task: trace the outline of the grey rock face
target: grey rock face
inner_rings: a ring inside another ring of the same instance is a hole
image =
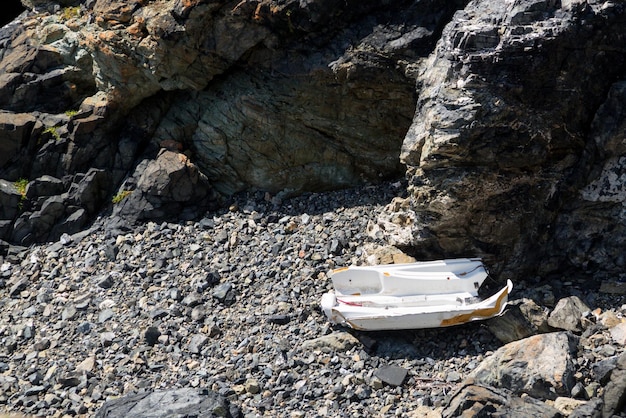
[[[519,274],[562,270],[573,264],[579,268],[600,268],[600,249],[613,242],[613,233],[601,221],[583,232],[577,225],[586,224],[585,216],[611,219],[617,242],[621,242],[625,225],[618,209],[610,204],[584,203],[579,192],[588,181],[598,177],[607,159],[594,157],[605,147],[597,147],[597,137],[618,139],[621,122],[609,123],[607,131],[588,134],[591,121],[605,114],[600,108],[613,84],[624,74],[610,62],[624,63],[626,54],[623,28],[626,20],[623,8],[612,3],[593,3],[537,1],[507,2],[473,1],[446,26],[435,50],[424,65],[418,81],[420,87],[416,115],[404,141],[401,159],[407,164],[413,208],[418,218],[412,226],[419,254],[431,257],[455,254],[497,254],[498,264],[491,270],[497,273],[515,272]],[[547,247],[558,247],[561,251],[554,256],[545,256]],[[577,66],[586,57],[592,58],[593,65]],[[614,87],[611,102],[623,100]],[[585,209],[592,206],[603,209],[594,215]],[[581,47],[572,54],[572,42]],[[609,232],[604,245],[603,230]],[[574,231],[579,238],[569,241]],[[614,114],[622,114],[619,104]],[[580,25],[581,19],[593,25]]]
[[[205,417],[231,417],[229,406],[226,400],[216,393],[205,389],[182,388],[168,391],[157,391],[134,394],[106,402],[95,416],[99,418],[176,418],[180,418],[192,416]]]
[[[70,1],[24,3],[32,12],[25,16],[21,25],[10,25],[0,36],[6,48],[0,50],[0,105],[9,120],[28,118],[15,129],[5,123],[6,136],[0,135],[0,149],[6,149],[0,175],[12,180],[50,175],[60,179],[87,172],[92,168],[105,169],[111,175],[109,187],[118,188],[126,176],[127,184],[139,181],[141,173],[132,174],[133,168],[145,169],[162,148],[186,154],[212,189],[226,195],[251,188],[288,194],[344,187],[399,176],[404,170],[398,159],[399,148],[414,111],[415,60],[423,59],[433,47],[437,34],[461,2],[406,3],[391,1],[382,10],[377,2],[284,2],[279,4],[246,2],[235,5],[225,2],[130,2],[99,0],[79,3]],[[151,193],[131,196],[126,202],[140,213],[134,218],[160,220],[181,212],[183,218],[198,217],[199,210],[181,211],[177,198]],[[34,233],[20,221],[11,235],[16,241],[45,240],[48,234]],[[154,184],[141,186],[153,190],[169,179],[153,177]],[[68,225],[62,218],[52,227],[61,230]],[[94,216],[91,208],[84,208],[89,219]],[[205,192],[193,192],[194,199]]]
[[[582,332],[585,328],[583,324],[583,315],[591,310],[578,297],[573,296],[567,298],[561,299],[550,314],[548,321],[548,325],[552,326],[552,327],[575,332]]]
[[[304,74],[312,67],[316,70],[304,79],[293,75],[272,75],[272,69],[237,73],[207,91],[178,99],[155,132],[154,141],[161,143],[168,139],[174,139],[197,156],[198,165],[217,189],[225,196],[249,188],[278,192],[286,188],[293,192],[326,190],[397,175],[403,171],[398,158],[401,141],[409,125],[413,110],[413,90],[408,83],[389,81],[400,77],[397,73],[381,70],[375,79],[338,83],[336,74],[322,68],[323,62],[306,62],[300,65]]]
[[[575,357],[578,338],[565,332],[538,335],[510,343],[501,348],[471,373],[471,377],[478,383],[484,384],[489,386],[506,388],[519,395],[525,393],[536,398],[554,399],[558,395],[568,396],[574,384],[574,366],[571,360]]]

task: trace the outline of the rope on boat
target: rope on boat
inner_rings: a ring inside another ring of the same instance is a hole
[[[482,263],[480,264],[471,270],[466,272],[459,273],[458,276],[465,276],[482,267],[483,269],[484,267]]]

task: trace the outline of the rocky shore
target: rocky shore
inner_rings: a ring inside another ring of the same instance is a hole
[[[505,344],[495,337],[493,320],[445,329],[371,333],[357,333],[329,325],[319,308],[319,297],[332,286],[326,275],[329,269],[352,264],[389,262],[405,256],[371,232],[386,204],[407,191],[401,182],[321,194],[308,194],[291,199],[259,194],[240,194],[228,209],[210,213],[197,222],[146,224],[129,227],[103,214],[90,229],[50,244],[23,248],[13,247],[0,261],[0,411],[37,416],[185,416],[191,412],[204,416],[421,416],[457,416],[476,407],[508,412],[514,416],[624,416],[625,308],[623,295],[603,293],[577,282],[541,283],[514,277],[513,310],[535,303],[539,311],[532,321],[545,321],[520,340]],[[576,297],[583,305],[559,321],[555,313],[562,297]],[[494,326],[502,330],[517,322],[507,313]]]

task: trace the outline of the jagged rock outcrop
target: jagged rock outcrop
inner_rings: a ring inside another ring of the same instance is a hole
[[[155,159],[160,147],[185,153],[207,179],[213,189],[225,196],[247,188],[287,194],[355,185],[401,175],[404,169],[398,158],[400,146],[414,112],[414,74],[417,62],[427,56],[444,24],[463,2],[417,2],[409,6],[397,1],[377,2],[289,2],[252,1],[232,2],[176,1],[154,2],[99,0],[75,3],[23,2],[33,12],[0,31],[0,40],[6,46],[0,57],[0,107],[12,118],[21,113],[26,119],[18,127],[0,123],[0,147],[5,150],[0,176],[10,181],[51,175],[59,179],[95,168],[109,171],[115,188],[146,159]],[[164,213],[166,218],[178,215],[176,211]]]
[[[175,205],[155,203],[159,211],[113,210],[130,220],[177,217],[181,206],[195,206],[184,215],[200,213],[240,190],[259,190],[286,195],[351,186],[408,174],[409,199],[390,205],[388,213],[367,231],[419,258],[482,256],[489,260],[491,271],[501,278],[537,275],[544,277],[562,274],[601,277],[623,273],[626,224],[624,216],[624,131],[626,11],[621,3],[602,1],[509,0],[505,1],[348,1],[344,2],[247,0],[239,1],[23,1],[30,12],[0,30],[0,177],[8,182],[51,176],[68,184],[94,169],[108,172],[107,193],[109,198],[127,190],[162,149],[184,154],[203,177],[200,205],[193,193]],[[64,213],[54,211],[44,222],[24,229],[24,214],[13,208],[2,221],[2,238],[22,244],[57,237],[64,220],[81,208],[89,219],[94,211],[72,203],[63,192],[49,202],[63,201]],[[29,195],[20,208],[40,214],[45,200]],[[110,199],[98,199],[100,211],[108,207]]]
[[[623,142],[622,95],[619,81],[624,79],[626,15],[622,4],[588,1],[473,1],[448,24],[418,79],[419,95],[415,117],[403,144],[402,161],[407,163],[413,209],[417,213],[412,242],[420,254],[428,256],[471,254],[495,255],[494,271],[506,274],[561,272],[565,269],[588,273],[616,269],[623,258],[621,250],[624,230],[623,205],[619,175],[623,169],[617,144]],[[597,184],[598,194],[589,190],[589,184]],[[604,219],[613,221],[611,231]],[[610,159],[610,166],[600,171]]]

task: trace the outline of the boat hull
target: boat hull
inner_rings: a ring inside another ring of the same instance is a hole
[[[330,274],[335,291],[340,295],[412,295],[419,289],[419,294],[441,294],[461,292],[476,293],[488,274],[480,259],[449,259],[436,261],[374,266],[353,266],[346,268],[334,270]]]
[[[503,311],[507,303],[509,294],[513,286],[509,280],[506,286],[490,298],[480,302],[469,304],[455,303],[451,301],[445,304],[430,306],[366,306],[342,303],[332,291],[322,296],[322,308],[330,322],[347,326],[354,329],[367,331],[413,329],[447,327],[490,318],[500,315]]]
[[[331,275],[335,289],[322,296],[321,307],[331,323],[344,325],[354,329],[371,331],[446,327],[489,318],[499,315],[503,312],[513,285],[509,279],[505,287],[487,299],[481,300],[478,296],[478,289],[487,276],[487,272],[479,259],[457,259],[432,262],[362,267],[352,267],[333,271]]]

